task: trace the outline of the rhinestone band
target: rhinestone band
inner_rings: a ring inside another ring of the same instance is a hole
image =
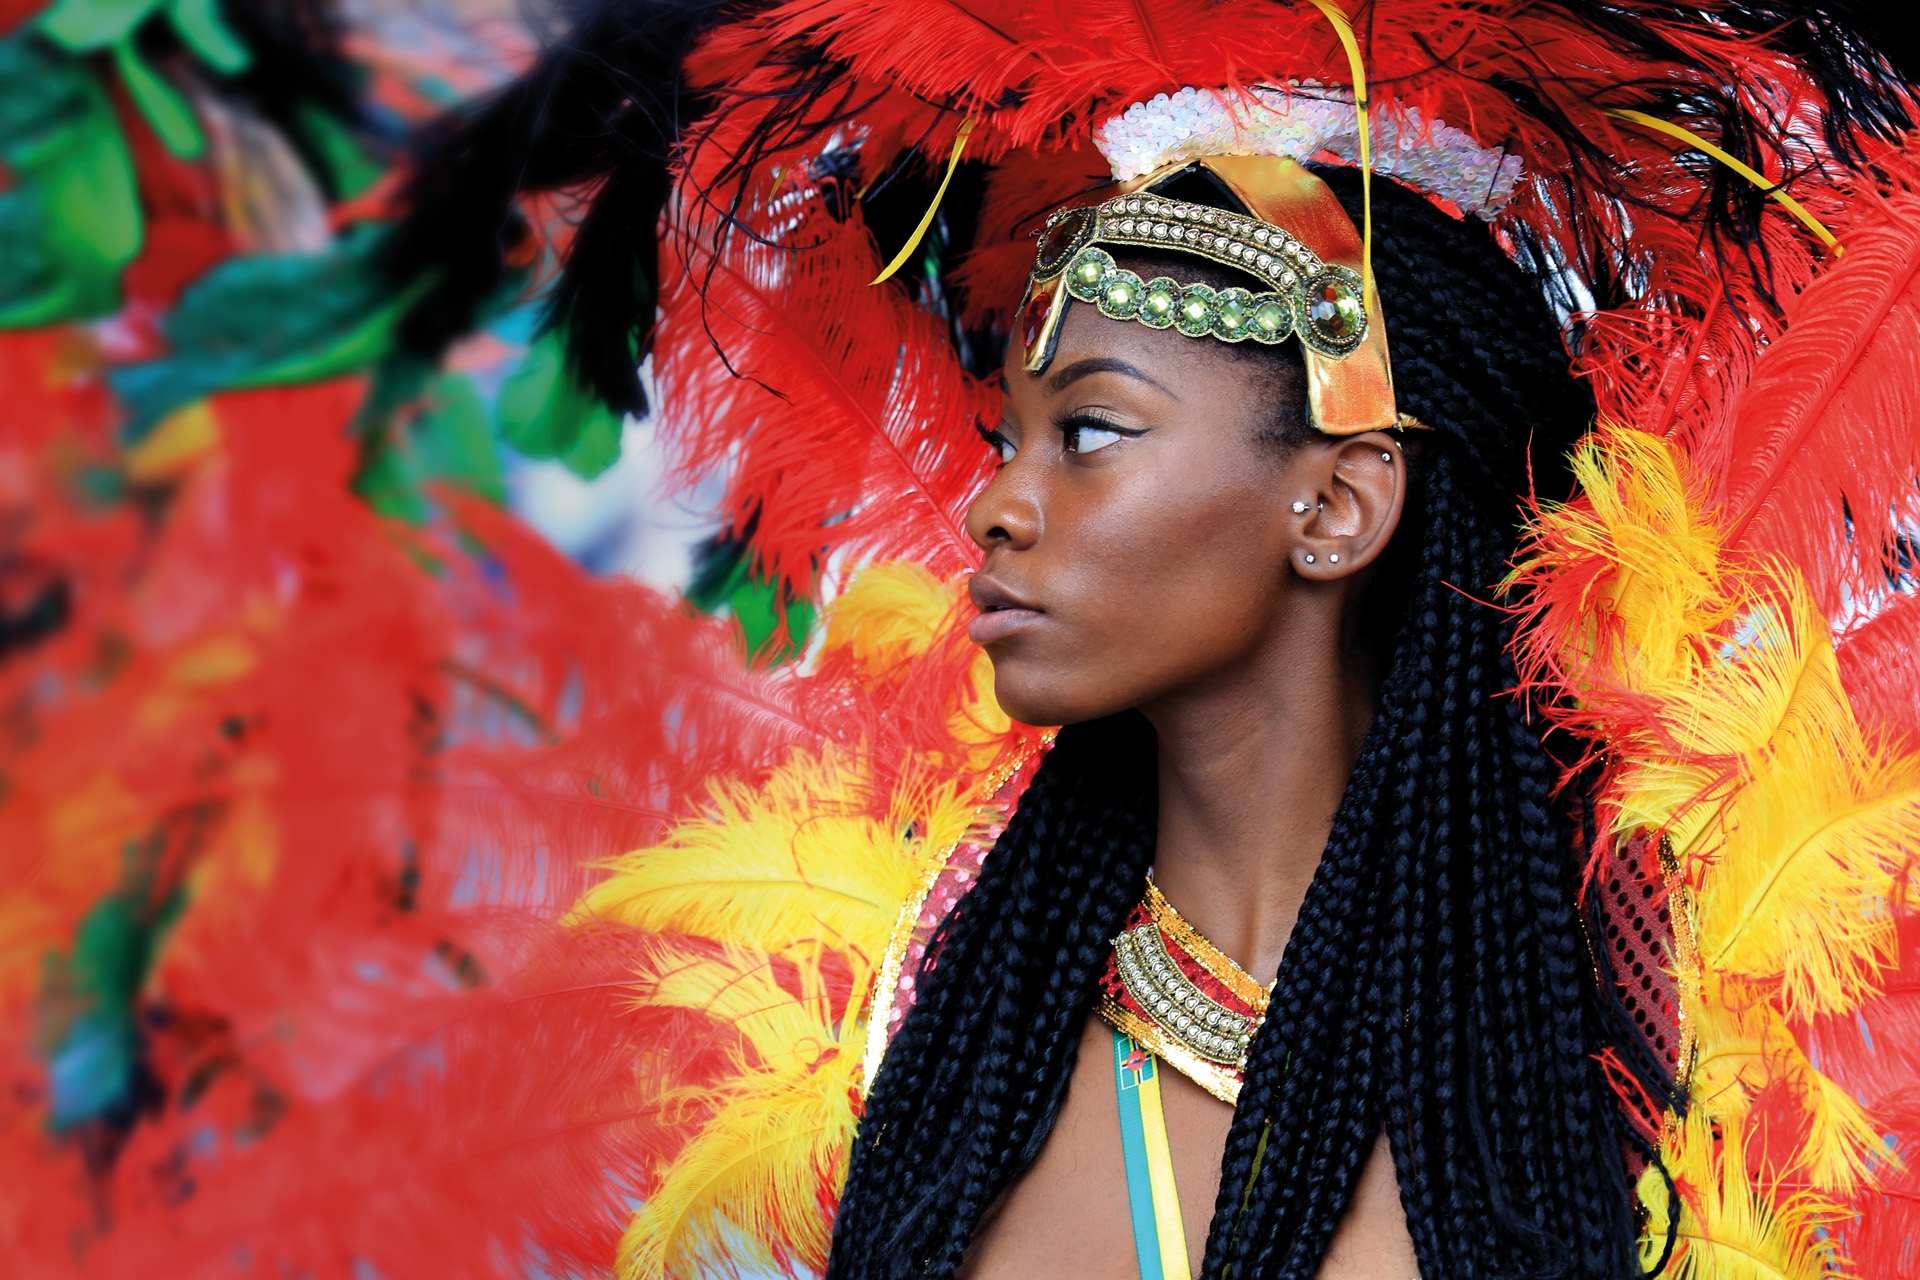
[[[1337,358],[1353,351],[1365,339],[1368,322],[1359,275],[1346,267],[1325,263],[1291,234],[1250,217],[1210,207],[1139,194],[1115,197],[1098,206],[1056,210],[1042,235],[1033,272],[1036,282],[1063,275],[1068,293],[1095,306],[1108,318],[1136,320],[1153,328],[1173,327],[1189,336],[1275,344],[1295,335],[1319,353]],[[1119,266],[1099,244],[1178,249],[1243,271],[1270,287],[1258,294],[1242,288],[1215,290],[1203,284],[1183,285],[1165,276],[1147,280]]]
[[[1212,1062],[1242,1069],[1256,1022],[1209,997],[1172,960],[1158,926],[1149,921],[1129,929],[1113,941],[1119,976],[1129,996],[1167,1033],[1195,1055]]]

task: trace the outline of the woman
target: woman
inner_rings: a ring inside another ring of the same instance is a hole
[[[1565,832],[1547,803],[1554,769],[1514,699],[1502,617],[1482,598],[1514,548],[1529,436],[1551,457],[1589,418],[1540,293],[1486,239],[1414,195],[1380,183],[1374,191],[1374,254],[1398,406],[1424,426],[1329,436],[1312,428],[1299,342],[1230,344],[1069,306],[1046,368],[1009,351],[1003,422],[987,435],[1003,465],[967,513],[985,560],[970,589],[1001,706],[1026,723],[1067,725],[971,892],[942,932],[933,968],[874,1085],[839,1223],[830,1275],[905,1274],[927,1264],[973,1276],[1126,1274],[1134,1261],[1109,1023],[1089,1013],[1146,877],[1201,935],[1273,993],[1233,1105],[1177,1070],[1159,1076],[1192,1271],[1377,1277],[1471,1274],[1627,1274],[1633,1230],[1618,1111],[1600,1074]],[[1261,282],[1201,257],[1114,249],[1136,276],[1260,291]],[[1232,209],[1231,194],[1197,168],[1151,189]],[[1355,177],[1326,175],[1358,205]]]
[[[1059,6],[792,4],[606,12],[448,144],[417,184],[401,275],[441,264],[408,328],[426,346],[457,329],[519,253],[501,233],[517,188],[601,180],[553,297],[580,382],[623,408],[640,404],[631,356],[650,339],[665,408],[695,455],[732,467],[732,509],[762,568],[795,582],[866,560],[914,560],[944,578],[969,568],[952,512],[982,557],[968,587],[998,706],[983,706],[932,605],[873,622],[881,578],[853,576],[802,676],[877,712],[797,764],[730,783],[584,901],[582,913],[642,928],[640,1005],[703,1016],[701,1036],[646,1045],[637,1114],[661,1114],[622,1258],[628,1275],[685,1274],[743,1259],[857,1280],[880,1276],[1621,1277],[1682,1261],[1696,1275],[1817,1274],[1882,1246],[1885,1117],[1824,1072],[1875,1052],[1830,1037],[1889,993],[1900,857],[1920,836],[1898,740],[1901,699],[1869,671],[1780,684],[1782,654],[1829,673],[1846,603],[1895,571],[1906,490],[1856,487],[1913,419],[1803,389],[1859,376],[1833,343],[1792,356],[1798,335],[1873,334],[1859,297],[1905,297],[1899,254],[1822,257],[1837,233],[1899,239],[1845,187],[1906,182],[1910,96],[1855,26],[1817,6],[1494,4],[1151,4],[1086,14]],[[695,856],[714,849],[783,887],[778,910],[746,929]],[[1000,831],[1027,741],[998,715],[1062,729]],[[1692,153],[1712,132],[1773,190],[1746,190]],[[774,1034],[724,994],[753,984],[806,1027]],[[900,875],[826,883],[885,843]],[[871,824],[836,863],[817,841],[853,813]],[[1811,539],[1780,515],[1787,494],[1817,494]],[[998,464],[982,485],[959,442],[977,428]],[[856,1073],[848,1049],[862,1020],[881,1052]],[[694,1071],[729,1035],[744,1045],[727,1071]],[[1833,284],[1811,323],[1786,295]],[[1513,572],[1525,630],[1492,599]],[[974,841],[929,795],[979,816]],[[1800,1038],[1827,1017],[1818,1068]],[[1794,712],[1781,687],[1828,692]],[[1794,217],[1761,205],[1794,184]]]

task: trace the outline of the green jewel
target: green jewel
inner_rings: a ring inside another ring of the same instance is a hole
[[[1211,330],[1214,337],[1232,342],[1242,341],[1248,334],[1253,307],[1253,297],[1247,290],[1236,287],[1222,291],[1217,298],[1214,318]]]
[[[1142,323],[1157,329],[1164,329],[1173,325],[1182,287],[1175,281],[1166,277],[1158,277],[1146,284],[1139,305],[1136,318]]]
[[[1358,289],[1348,281],[1327,273],[1310,281],[1305,290],[1307,319],[1315,333],[1324,343],[1337,349],[1345,349],[1357,343],[1363,332],[1366,319]]]
[[[1101,286],[1101,292],[1097,305],[1100,312],[1110,318],[1123,320],[1133,318],[1136,314],[1144,287],[1139,277],[1131,271],[1117,270],[1106,277]]]
[[[1291,313],[1284,300],[1273,294],[1264,294],[1254,299],[1254,306],[1249,327],[1251,334],[1257,340],[1268,343],[1276,343],[1285,339],[1291,332]]]
[[[1102,283],[1116,268],[1111,255],[1096,247],[1089,247],[1079,253],[1066,270],[1065,279],[1069,294],[1083,301],[1098,303],[1102,296]]]
[[[1216,296],[1214,290],[1203,284],[1194,284],[1183,290],[1176,308],[1175,325],[1181,333],[1193,337],[1207,336],[1212,332],[1216,309]]]

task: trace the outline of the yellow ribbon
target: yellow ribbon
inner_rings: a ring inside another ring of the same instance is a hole
[[[877,285],[891,278],[909,259],[918,247],[929,229],[963,153],[967,141],[975,125],[974,118],[968,118],[959,126],[946,171],[935,193],[932,201],[916,228],[898,253],[870,284]]]
[[[1140,1082],[1138,1103],[1142,1118],[1154,1213],[1160,1245],[1163,1280],[1190,1280],[1189,1258],[1160,1089],[1157,1062],[1154,1071]]]
[[[1679,140],[1701,151],[1765,191],[1807,227],[1838,256],[1844,253],[1844,247],[1839,244],[1836,236],[1795,199],[1760,173],[1725,151],[1682,126],[1639,111],[1624,109],[1611,109],[1607,114],[1636,123]]]
[[[1359,140],[1359,155],[1363,189],[1363,281],[1370,294],[1374,288],[1371,270],[1371,205],[1370,201],[1371,149],[1369,118],[1369,94],[1363,58],[1354,32],[1348,19],[1330,0],[1308,0],[1334,28],[1348,60],[1355,102]]]

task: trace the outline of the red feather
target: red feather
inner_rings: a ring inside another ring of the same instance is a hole
[[[1899,915],[1901,964],[1889,974],[1883,992],[1850,1016],[1819,1019],[1797,1033],[1819,1069],[1861,1101],[1886,1136],[1899,1163],[1882,1165],[1880,1186],[1853,1196],[1839,1238],[1856,1274],[1865,1277],[1920,1275],[1920,1150],[1920,916],[1908,903]]]
[[[1920,666],[1914,655],[1920,652],[1920,596],[1910,589],[1887,599],[1877,613],[1855,622],[1835,637],[1843,684],[1860,721],[1884,733],[1902,736],[1911,741],[1920,741]]]
[[[1903,572],[1903,534],[1920,516],[1920,255],[1920,197],[1901,194],[1846,233],[1846,254],[1828,266],[1789,307],[1785,334],[1758,360],[1718,447],[1699,455],[1714,476],[1730,543],[1785,557],[1805,572],[1823,609],[1841,625],[1881,608],[1894,576]]]
[[[767,568],[807,581],[830,560],[915,559],[945,578],[973,566],[978,555],[961,523],[966,506],[989,473],[991,457],[976,427],[997,411],[997,396],[960,370],[941,322],[910,304],[899,285],[868,286],[882,264],[859,221],[835,223],[818,200],[797,194],[788,231],[811,246],[800,254],[733,235],[720,255],[690,235],[675,236],[655,359],[665,427],[684,450],[683,466],[694,473],[723,463],[729,468],[728,506],[738,527],[754,521],[754,547]]]

